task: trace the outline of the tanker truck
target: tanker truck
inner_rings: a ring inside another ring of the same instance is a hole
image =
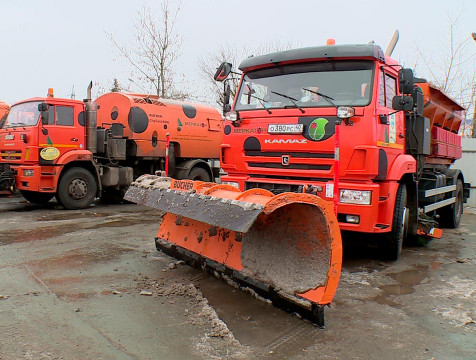
[[[323,307],[331,303],[338,284],[342,261],[341,231],[375,235],[384,259],[395,260],[400,256],[403,240],[417,235],[438,236],[437,220],[451,227],[458,226],[469,191],[462,172],[449,167],[461,154],[461,139],[458,133],[464,108],[424,80],[415,78],[411,70],[404,68],[390,57],[395,41],[385,51],[375,44],[318,46],[279,52],[245,59],[239,67],[242,73],[234,103],[229,105],[230,89],[226,81],[232,71],[232,65],[225,62],[216,71],[215,80],[224,81],[224,112],[226,116],[220,155],[221,165],[227,175],[221,177],[221,185],[145,175],[135,181],[128,190],[125,199],[166,211],[155,239],[157,249],[230,278],[289,310],[298,308],[319,324],[324,324]]]
[[[164,171],[178,179],[192,179],[212,182],[219,173],[219,146],[223,137],[222,118],[216,109],[202,105],[163,99],[153,95],[113,92],[101,96],[92,103],[90,83],[87,100],[83,101],[55,98],[50,88],[47,98],[32,98],[14,104],[0,132],[0,175],[3,180],[2,186],[8,188],[14,183],[26,200],[35,203],[45,203],[54,197],[67,209],[87,208],[97,196],[107,203],[120,201],[128,185],[141,174]]]

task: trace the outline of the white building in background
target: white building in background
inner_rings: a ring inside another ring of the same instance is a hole
[[[467,205],[476,208],[476,138],[462,138],[462,147],[463,151],[462,158],[456,161],[452,167],[454,168],[461,169],[463,173],[466,182],[472,183],[471,184],[470,199],[469,197]]]

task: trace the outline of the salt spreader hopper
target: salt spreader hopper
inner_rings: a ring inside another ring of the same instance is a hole
[[[275,195],[265,189],[252,189],[242,192],[233,186],[189,180],[180,180],[150,175],[144,175],[136,180],[129,188],[125,196],[126,200],[161,210],[166,212],[159,228],[156,243],[157,248],[170,255],[192,264],[212,269],[272,300],[273,304],[293,310],[297,307],[320,326],[324,324],[323,306],[330,304],[334,296],[341,272],[342,252],[341,236],[332,203],[307,193],[283,193]]]

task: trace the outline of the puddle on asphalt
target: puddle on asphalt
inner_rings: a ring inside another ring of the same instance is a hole
[[[87,229],[97,229],[101,228],[118,227],[122,227],[135,225],[139,224],[150,223],[158,220],[154,219],[147,219],[136,217],[138,218],[128,217],[130,218],[125,218],[116,220],[103,222],[86,228]],[[159,226],[158,224],[157,227]]]
[[[395,280],[402,285],[413,286],[420,284],[428,275],[428,271],[423,269],[411,269],[413,270],[408,270],[397,273],[392,273],[386,274]]]
[[[416,290],[411,286],[400,284],[392,284],[390,285],[383,285],[379,287],[382,290],[386,293],[390,295],[401,295],[410,294],[414,292]]]
[[[315,344],[320,338],[319,334],[322,330],[313,325],[262,301],[239,289],[236,289],[220,280],[212,277],[206,276],[196,284],[214,309],[221,320],[225,322],[236,338],[241,344],[261,348],[264,354],[272,354],[272,359],[285,359],[298,354],[303,354],[306,348]]]
[[[398,282],[397,284],[382,285],[378,287],[383,291],[383,293],[371,299],[381,304],[387,305],[398,308],[401,306],[397,302],[393,301],[394,299],[388,297],[394,296],[411,294],[415,292],[414,286],[419,285],[428,275],[428,269],[413,269],[395,273],[385,274]]]
[[[73,232],[78,230],[78,224],[68,224],[66,225],[61,225],[51,226],[26,230],[19,229],[7,231],[3,231],[0,240],[0,245],[6,245],[14,243],[18,243],[43,240]]]
[[[135,249],[115,246],[108,246],[100,249],[93,250],[88,248],[76,250],[64,254],[64,256],[59,257],[49,258],[39,261],[31,263],[39,274],[44,274],[48,272],[62,271],[62,269],[80,267],[93,264],[100,262],[106,262],[115,260],[121,256],[121,255],[136,251]]]
[[[53,212],[48,214],[49,215],[44,215],[38,218],[37,221],[53,221],[70,220],[74,220],[82,218],[97,218],[104,217],[112,215],[108,213],[85,212],[78,213],[73,211],[68,211],[66,212],[56,212],[58,213]]]

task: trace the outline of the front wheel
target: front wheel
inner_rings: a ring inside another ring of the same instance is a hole
[[[397,191],[396,196],[393,218],[391,231],[385,235],[380,241],[380,248],[382,257],[387,260],[398,260],[401,253],[403,241],[406,236],[408,231],[408,227],[410,211],[408,203],[408,199],[406,186],[404,184],[400,184]]]
[[[61,204],[67,209],[80,209],[88,207],[93,201],[96,195],[97,189],[96,181],[93,175],[87,170],[83,168],[75,167],[67,170],[60,180],[57,193],[57,197]]]
[[[32,191],[22,190],[21,189],[21,193],[26,200],[31,203],[38,204],[45,204],[51,200],[55,194],[51,193],[44,193]]]

